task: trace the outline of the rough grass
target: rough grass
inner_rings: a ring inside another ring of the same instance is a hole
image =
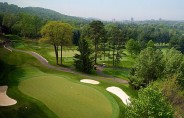
[[[127,80],[128,80],[128,78],[130,70],[128,69],[120,69],[108,68],[104,68],[103,72],[108,75],[115,76],[113,77],[121,78]]]

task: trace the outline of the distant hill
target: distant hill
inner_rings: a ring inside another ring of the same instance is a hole
[[[48,20],[60,20],[66,22],[75,23],[79,24],[77,23],[89,23],[90,21],[90,19],[87,19],[79,17],[65,15],[60,13],[53,10],[37,7],[26,7],[22,8],[17,6],[18,5],[9,4],[5,2],[5,3],[0,2],[0,13],[12,13],[16,14],[21,13],[26,13],[37,16],[43,19]]]

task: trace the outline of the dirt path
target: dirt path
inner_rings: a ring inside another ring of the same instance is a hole
[[[38,60],[45,66],[48,68],[50,68],[56,70],[67,72],[75,74],[79,74],[85,76],[87,78],[95,78],[97,80],[107,80],[109,81],[118,83],[123,84],[128,84],[128,82],[129,81],[125,80],[119,78],[115,78],[111,76],[101,73],[99,72],[101,71],[97,70],[97,74],[101,75],[99,76],[104,76],[102,77],[96,77],[89,75],[79,72],[77,72],[69,68],[61,67],[54,66],[48,63],[48,61],[40,55],[34,52],[21,50],[12,48],[10,47],[7,48],[13,51],[21,52],[29,54],[33,56]]]

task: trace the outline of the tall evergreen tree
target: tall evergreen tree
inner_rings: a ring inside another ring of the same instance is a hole
[[[90,23],[90,30],[89,28],[90,32],[90,37],[93,41],[95,46],[95,65],[97,62],[98,48],[100,40],[102,40],[105,36],[106,32],[104,26],[104,24],[100,21],[94,21]]]
[[[93,67],[94,57],[92,56],[93,52],[91,43],[87,40],[83,39],[79,42],[79,45],[77,50],[81,53],[79,54],[77,54],[73,57],[75,58],[74,60],[74,64],[77,70],[87,73],[91,73],[93,69]]]

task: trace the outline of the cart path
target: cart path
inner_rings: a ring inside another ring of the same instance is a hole
[[[6,47],[9,49],[13,51],[21,52],[26,53],[31,55],[41,62],[45,67],[56,70],[60,71],[67,72],[74,74],[79,74],[84,76],[88,78],[95,78],[95,80],[109,80],[107,81],[123,84],[128,84],[128,81],[126,80],[124,80],[120,78],[115,78],[111,76],[105,74],[101,72],[100,71],[102,70],[97,70],[97,74],[98,74],[103,77],[97,77],[86,74],[79,72],[77,72],[69,68],[54,66],[50,64],[49,64],[47,60],[37,53],[30,51],[21,50],[12,48],[10,47]]]

